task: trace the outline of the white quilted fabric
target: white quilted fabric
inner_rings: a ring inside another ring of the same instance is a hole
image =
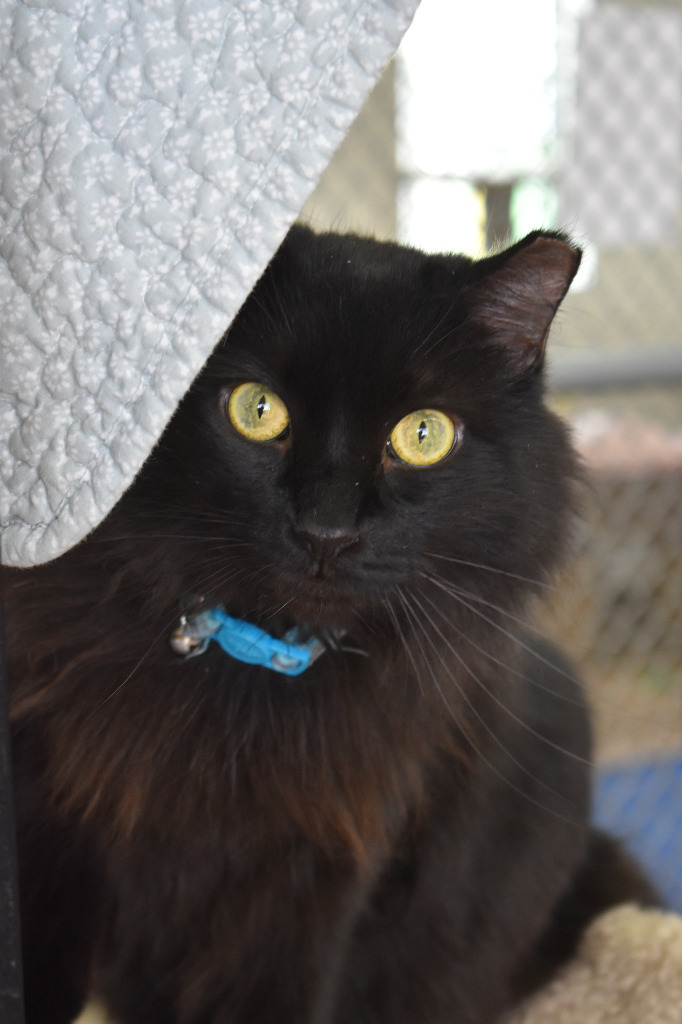
[[[53,558],[78,541],[105,516],[138,471],[180,399],[284,236],[407,26],[417,0],[0,0],[0,522],[3,562],[25,566]]]

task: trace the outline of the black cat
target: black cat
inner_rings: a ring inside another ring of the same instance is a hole
[[[568,662],[521,627],[529,601],[542,592],[562,555],[575,506],[576,466],[563,425],[543,406],[543,353],[549,326],[579,264],[579,253],[564,236],[536,232],[506,251],[478,262],[295,228],[183,402],[136,482],[92,537],[53,563],[28,571],[4,570],[15,744],[28,1024],[67,1024],[93,993],[127,1024],[486,1024],[544,980],[571,953],[587,920],[613,902],[652,895],[611,841],[589,830],[590,738],[585,704]]]

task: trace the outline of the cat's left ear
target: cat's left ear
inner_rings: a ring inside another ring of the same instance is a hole
[[[506,351],[515,374],[520,378],[543,362],[546,341],[553,318],[577,271],[582,253],[563,235],[534,232],[509,249],[476,264],[482,274],[473,286],[473,305],[470,311],[474,321],[484,329],[494,343]]]

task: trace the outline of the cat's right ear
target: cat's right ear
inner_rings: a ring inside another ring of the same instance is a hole
[[[509,249],[476,263],[477,275],[471,287],[469,316],[479,329],[483,330],[494,344],[505,349],[515,376],[522,377],[542,364],[548,332],[557,310],[579,267],[582,252],[565,236],[557,233],[534,232]]]

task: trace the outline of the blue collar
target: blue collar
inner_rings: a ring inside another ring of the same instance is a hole
[[[231,617],[219,606],[188,617],[183,615],[170,640],[172,649],[187,658],[203,654],[211,640],[219,644],[224,651],[236,659],[249,664],[259,665],[290,676],[301,674],[326,649],[317,637],[300,643],[298,627],[289,630],[280,641],[251,623]]]

